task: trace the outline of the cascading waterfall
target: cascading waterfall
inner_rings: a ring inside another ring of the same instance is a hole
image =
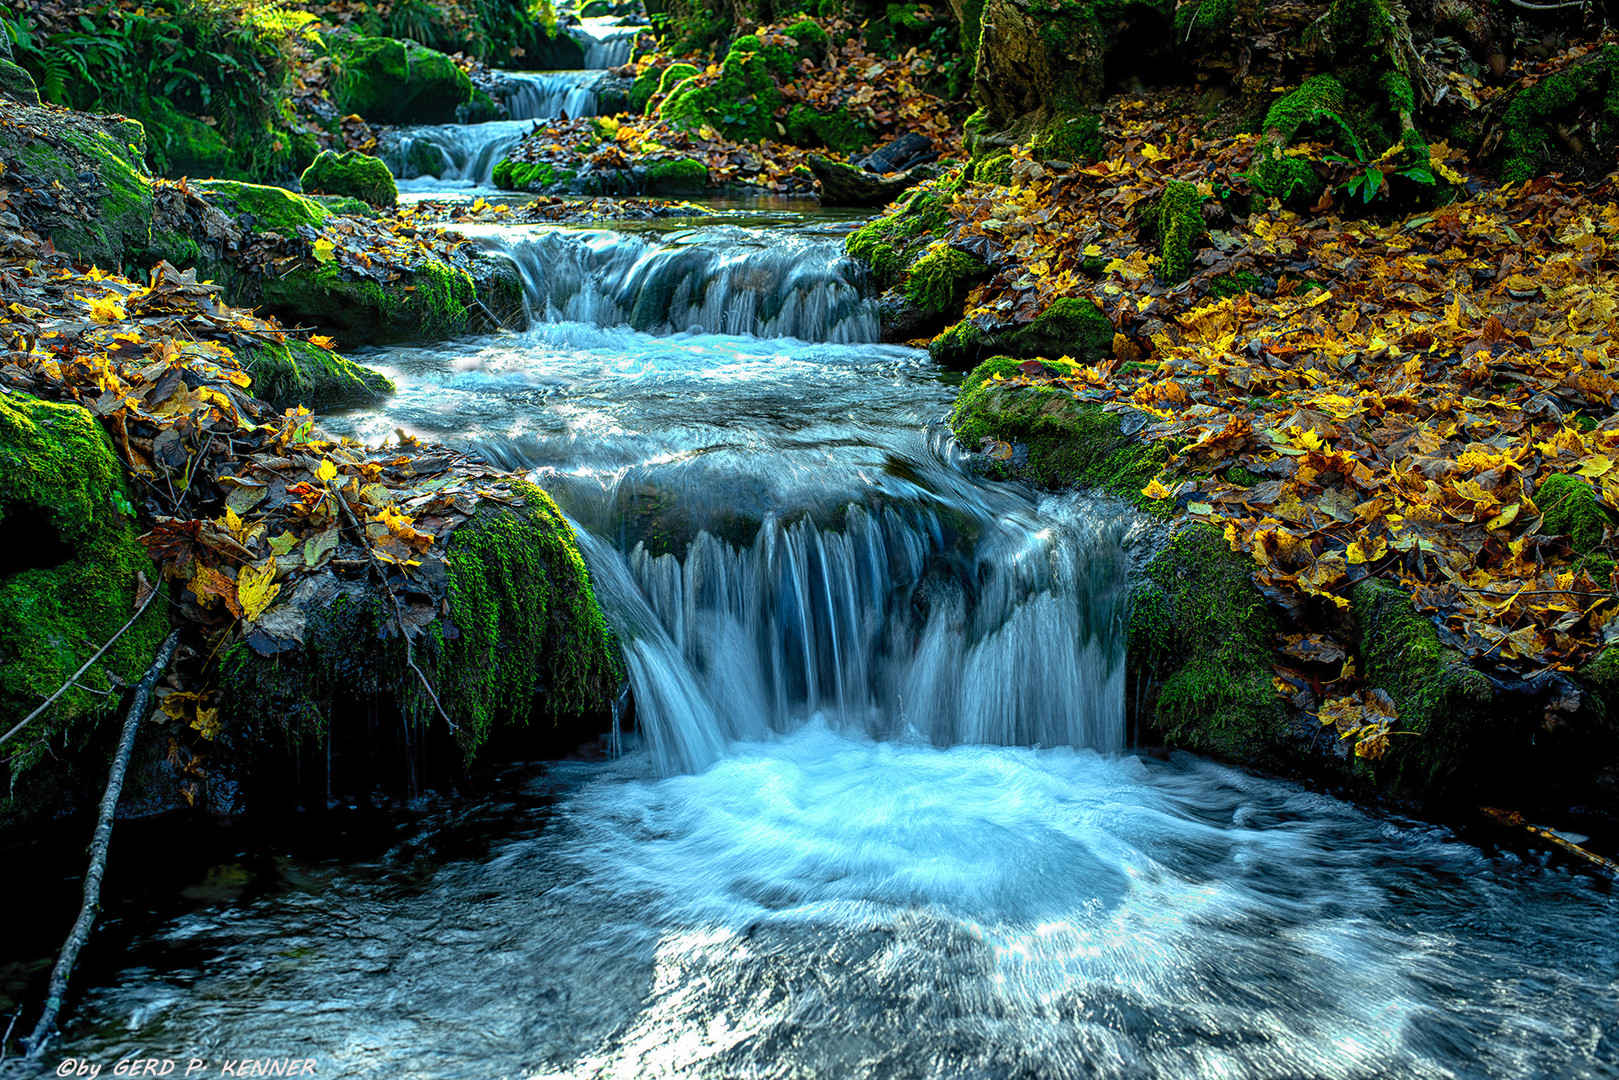
[[[622,66],[629,61],[637,31],[633,30],[609,34],[594,39],[587,49],[585,62],[588,69],[601,70]]]
[[[544,229],[477,233],[489,247],[511,254],[524,275],[532,322],[574,322],[606,327],[626,325],[638,331],[659,335],[696,332],[836,343],[875,343],[881,334],[877,304],[859,290],[853,265],[845,258],[841,238],[807,236],[733,227],[712,227],[658,237],[606,230]]]
[[[791,524],[766,519],[751,545],[738,548],[701,531],[682,554],[653,555],[639,543],[626,556],[584,534],[599,594],[625,641],[641,729],[662,772],[701,770],[719,758],[731,739],[760,739],[814,716],[860,734],[947,746],[965,743],[1123,748],[1124,526],[1094,503],[1052,501],[1039,522],[965,518],[922,505],[848,505],[839,529],[823,528],[806,516]]]

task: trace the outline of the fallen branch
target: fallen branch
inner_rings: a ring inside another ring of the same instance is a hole
[[[81,910],[54,968],[49,983],[45,1010],[31,1036],[22,1041],[29,1058],[38,1058],[49,1041],[66,992],[69,978],[79,953],[88,940],[95,920],[115,814],[129,760],[140,723],[147,709],[154,685],[166,669],[176,649],[179,633],[176,629],[164,641],[152,665],[141,679],[126,717],[100,808],[98,821],[90,849],[91,858],[84,884]]]
[[[1553,830],[1527,822],[1520,813],[1485,806],[1479,808],[1483,814],[1500,825],[1512,828],[1519,828],[1603,870],[1619,881],[1619,864],[1563,837]]]
[[[132,618],[122,627],[85,662],[74,674],[43,703],[10,730],[0,736],[1,745],[16,735],[32,721],[43,713],[64,693],[128,630],[140,619],[148,607],[162,590],[160,584],[153,588],[146,599],[137,610]]]

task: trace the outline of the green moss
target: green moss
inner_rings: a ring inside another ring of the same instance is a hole
[[[651,114],[654,98],[666,98],[676,87],[686,80],[701,73],[699,68],[694,65],[685,63],[674,63],[669,65],[660,72],[652,69],[637,79],[632,89],[631,105],[634,111],[645,114]],[[639,107],[635,106],[636,88],[641,86],[642,80],[648,75],[653,75],[651,85]]]
[[[209,180],[192,185],[192,189],[233,218],[248,219],[247,227],[253,232],[274,232],[286,236],[295,236],[299,226],[305,225],[319,229],[328,219],[332,213],[314,200],[298,195],[279,187],[221,180]]]
[[[374,124],[444,124],[457,122],[457,109],[473,99],[473,87],[468,77],[448,56],[410,41],[363,37],[342,30],[328,36],[328,43],[339,70],[333,86],[336,103],[343,112],[358,114]]]
[[[551,164],[514,161],[506,157],[497,163],[493,171],[493,182],[496,187],[506,190],[523,191],[539,190],[548,186],[556,179],[557,171]]]
[[[636,76],[628,92],[628,110],[638,115],[648,113],[653,99],[658,92],[662,75],[666,68],[649,67]]]
[[[978,159],[972,167],[972,179],[977,182],[990,184],[1005,185],[1011,182],[1011,165],[1014,159],[1010,153],[1003,153]]]
[[[1359,634],[1360,672],[1370,685],[1388,692],[1398,708],[1397,730],[1413,732],[1420,738],[1395,737],[1379,773],[1392,774],[1400,785],[1424,793],[1441,791],[1471,766],[1473,759],[1490,746],[1493,690],[1488,678],[1465,664],[1459,654],[1442,646],[1433,623],[1415,611],[1410,597],[1399,588],[1374,578],[1357,583],[1351,590],[1352,611]]]
[[[1545,535],[1569,535],[1576,553],[1586,555],[1603,542],[1607,519],[1591,485],[1581,477],[1565,474],[1548,476],[1535,490],[1534,501],[1544,517],[1540,530]]]
[[[125,250],[142,250],[150,244],[153,219],[153,199],[150,181],[143,171],[145,136],[140,125],[132,121],[109,123],[77,113],[62,113],[54,123],[60,124],[56,145],[26,133],[27,128],[0,125],[0,159],[20,164],[32,179],[48,186],[56,183],[81,191],[97,210],[91,221],[68,216],[49,226],[49,236],[58,248],[78,261],[111,270],[121,267]],[[87,174],[94,179],[88,182],[81,178]]]
[[[911,265],[904,287],[906,301],[913,310],[928,318],[937,318],[958,312],[972,286],[989,275],[989,267],[976,257],[945,246],[924,256]]]
[[[1261,193],[1283,199],[1318,197],[1325,185],[1306,159],[1285,153],[1286,147],[1300,137],[1319,133],[1349,144],[1345,148],[1357,156],[1364,156],[1364,145],[1347,118],[1348,104],[1343,84],[1334,76],[1322,74],[1313,77],[1272,105],[1264,121],[1265,138],[1250,169],[1249,180]]]
[[[106,433],[87,410],[14,393],[0,396],[0,490],[0,578],[0,716],[8,717],[7,728],[41,704],[128,621],[136,608],[137,573],[157,585],[162,578],[138,540],[134,509],[122,466]],[[4,748],[13,781],[66,739],[82,741],[88,724],[120,707],[120,687],[132,685],[149,665],[167,628],[166,606],[160,599],[39,720]],[[0,792],[0,812],[9,808],[10,794]]]
[[[894,224],[893,219],[884,217],[872,222],[851,234],[845,244],[847,252],[853,257],[866,263],[872,280],[878,289],[885,289],[895,283],[902,268],[902,263],[890,237]]]
[[[1058,118],[1033,137],[1030,146],[1035,156],[1041,160],[1057,160],[1071,162],[1095,161],[1103,156],[1104,150],[1099,115],[1087,112],[1076,115]]]
[[[1236,0],[1194,0],[1177,7],[1174,20],[1175,40],[1180,43],[1195,43],[1200,49],[1229,37],[1236,25],[1238,14]]]
[[[597,603],[573,532],[550,497],[532,484],[512,482],[525,507],[487,506],[455,533],[448,550],[450,611],[461,636],[445,644],[435,670],[443,700],[462,728],[458,738],[469,760],[497,721],[525,725],[537,720],[551,722],[608,708],[623,676],[613,640]]]
[[[660,118],[687,131],[696,131],[706,124],[737,141],[757,142],[775,134],[774,113],[781,103],[781,92],[776,80],[789,74],[797,60],[784,49],[762,46],[751,34],[736,41],[722,63],[718,77],[706,86],[701,79],[691,78],[675,87],[657,110]]]
[[[651,195],[679,196],[701,194],[708,185],[708,171],[703,162],[689,157],[655,162],[646,169],[646,192]]]
[[[354,151],[339,153],[324,150],[299,178],[305,193],[352,197],[375,206],[388,207],[396,205],[398,195],[396,182],[385,164],[377,158]]]
[[[1599,141],[1610,148],[1619,140],[1619,45],[1609,45],[1591,58],[1545,78],[1513,95],[1503,117],[1499,174],[1504,183],[1519,183],[1539,174],[1548,162],[1548,151],[1560,125],[1566,125],[1585,109],[1593,114]]]
[[[963,320],[930,342],[930,352],[937,362],[958,368],[971,365],[986,355],[1003,355],[1022,359],[1067,357],[1085,363],[1095,362],[1112,355],[1114,327],[1093,300],[1079,298],[1059,298],[1028,325],[988,335],[972,324]]]
[[[318,327],[334,336],[346,347],[393,342],[444,339],[467,331],[476,290],[468,272],[429,260],[387,285],[372,280],[346,277],[335,265],[301,266],[284,276],[266,276],[260,283],[259,307],[292,324]]]
[[[1174,284],[1183,281],[1190,275],[1193,259],[1193,247],[1207,232],[1201,209],[1202,198],[1194,184],[1182,181],[1170,181],[1153,212],[1160,254],[1159,274],[1165,280]]]
[[[963,368],[976,363],[985,351],[986,336],[980,327],[969,320],[964,319],[954,324],[938,335],[929,344],[929,355],[940,365],[958,368]]]
[[[992,463],[987,467],[998,476],[1029,481],[1041,485],[1098,489],[1144,507],[1141,491],[1161,470],[1170,450],[1166,442],[1147,444],[1123,434],[1119,415],[1104,412],[1098,404],[1077,399],[1071,392],[1048,386],[1011,387],[995,380],[994,375],[1010,376],[1020,361],[1009,357],[996,357],[984,362],[962,381],[951,419],[952,428],[961,444],[975,451],[986,437],[1026,447],[1026,459]]]
[[[1260,288],[1263,282],[1259,275],[1248,271],[1240,271],[1236,273],[1218,276],[1209,281],[1209,295],[1223,299]]]
[[[250,392],[279,410],[301,405],[320,412],[374,403],[393,391],[393,383],[384,376],[335,353],[296,339],[289,339],[282,343],[260,342],[237,353],[243,367],[253,380]]]
[[[843,155],[852,154],[875,142],[876,137],[870,129],[858,121],[845,106],[828,113],[819,111],[809,106],[800,104],[791,107],[784,125],[788,142],[801,147],[823,147]]]
[[[1272,644],[1278,627],[1268,605],[1251,583],[1252,559],[1232,551],[1216,528],[1199,524],[1180,533],[1147,566],[1130,615],[1129,664],[1133,675],[1146,685],[1152,725],[1173,745],[1251,762],[1272,760],[1286,717],[1271,682]]]

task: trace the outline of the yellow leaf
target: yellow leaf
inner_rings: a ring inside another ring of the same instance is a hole
[[[1521,509],[1522,503],[1513,503],[1505,508],[1486,523],[1486,528],[1492,530],[1500,529],[1512,523],[1518,515]]]
[[[244,617],[249,621],[254,621],[269,607],[279,593],[280,586],[274,583],[276,564],[274,559],[268,559],[258,565],[242,567],[237,578],[237,591]]]
[[[1387,541],[1381,537],[1366,541],[1358,540],[1350,544],[1346,554],[1347,560],[1350,564],[1361,564],[1375,561],[1383,557],[1387,553],[1388,547]]]
[[[1155,478],[1142,490],[1142,494],[1148,498],[1157,499],[1162,499],[1170,497],[1171,492],[1166,488]]]
[[[330,241],[323,238],[317,240],[313,247],[313,253],[316,260],[322,263],[331,263],[335,258],[335,245]]]
[[[322,460],[316,471],[317,478],[323,483],[328,483],[336,477],[337,473],[337,468],[335,464],[329,460]]]

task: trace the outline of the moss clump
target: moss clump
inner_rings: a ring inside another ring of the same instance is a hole
[[[847,108],[841,107],[829,113],[819,111],[807,105],[794,105],[789,111],[785,125],[787,141],[801,147],[821,146],[844,155],[852,154],[873,143],[876,137],[870,129],[858,121]]]
[[[662,73],[666,68],[649,67],[637,75],[632,83],[627,96],[628,110],[638,115],[649,113],[653,98],[658,92]]]
[[[831,46],[830,36],[814,19],[803,19],[789,27],[785,32],[787,36],[793,38],[797,43],[795,59],[818,63],[826,56]]]
[[[646,192],[653,195],[700,195],[708,184],[708,170],[702,162],[689,157],[655,162],[646,169]]]
[[[692,77],[674,88],[658,109],[659,117],[687,131],[696,131],[706,124],[737,141],[758,142],[775,133],[773,114],[782,102],[777,79],[786,77],[796,64],[795,56],[783,48],[762,46],[758,39],[751,35],[736,40],[722,63],[719,74],[711,83]]]
[[[162,580],[141,543],[124,471],[105,432],[88,411],[78,406],[48,403],[15,392],[0,398],[0,535],[0,714],[8,718],[7,728],[40,705],[127,622],[136,609],[137,574],[143,572],[153,585]],[[160,599],[28,730],[4,747],[12,780],[61,743],[61,736],[83,739],[82,723],[116,710],[122,700],[117,688],[133,684],[150,664],[167,627],[166,606]],[[0,793],[2,811],[10,794]]]
[[[987,277],[990,269],[980,259],[952,248],[943,247],[920,258],[911,266],[904,287],[906,301],[913,310],[926,319],[943,317],[959,310],[973,284]]]
[[[411,41],[364,37],[339,30],[328,37],[328,45],[339,66],[333,92],[340,109],[379,124],[446,124],[456,122],[458,108],[473,100],[473,87],[467,75],[446,55]]]
[[[1500,176],[1504,183],[1518,183],[1538,175],[1546,166],[1549,148],[1559,125],[1575,119],[1583,109],[1594,113],[1599,141],[1610,150],[1619,139],[1619,45],[1609,45],[1592,57],[1558,72],[1515,94],[1505,112],[1502,125]]]
[[[468,272],[437,262],[425,262],[399,279],[385,285],[371,280],[346,278],[334,265],[302,266],[283,277],[265,277],[260,285],[259,306],[289,323],[318,326],[335,336],[345,347],[380,343],[442,339],[464,333],[471,320],[476,288]]]
[[[316,201],[293,193],[279,187],[220,180],[211,180],[192,185],[194,190],[232,217],[245,222],[246,227],[255,232],[273,232],[286,236],[295,236],[300,225],[320,228],[332,214],[329,210]]]
[[[1258,159],[1250,169],[1249,179],[1260,192],[1282,199],[1319,196],[1325,185],[1307,159],[1286,153],[1287,146],[1305,133],[1323,132],[1329,140],[1342,138],[1350,142],[1353,150],[1359,155],[1362,145],[1346,117],[1348,106],[1344,86],[1335,76],[1322,74],[1313,77],[1270,107],[1264,123],[1265,139],[1256,155]]]
[[[1092,113],[1081,114],[1059,118],[1048,125],[1031,139],[1031,149],[1036,157],[1043,161],[1085,162],[1097,160],[1103,156],[1104,148],[1099,115]]]
[[[972,180],[981,183],[1003,185],[1011,183],[1011,167],[1013,160],[1011,153],[1003,153],[982,158],[975,162],[972,168]]]
[[[0,59],[0,95],[19,104],[38,106],[40,102],[38,90],[33,78],[26,69],[8,59]]]
[[[1247,271],[1240,271],[1236,273],[1217,276],[1209,282],[1208,292],[1210,296],[1223,299],[1260,288],[1264,280],[1257,274]]]
[[[653,112],[653,99],[666,98],[675,88],[688,79],[701,73],[695,65],[684,63],[675,63],[669,65],[660,72],[648,71],[654,76],[650,90],[639,108],[633,110],[639,113],[649,114]],[[633,86],[631,103],[633,109],[635,89]],[[640,86],[642,77],[637,78],[635,86]]]
[[[1174,20],[1175,40],[1181,43],[1194,43],[1200,48],[1206,47],[1229,36],[1236,23],[1238,14],[1236,0],[1195,0],[1177,7]]]
[[[1272,644],[1278,628],[1267,604],[1251,583],[1252,559],[1232,551],[1217,529],[1198,524],[1177,535],[1145,569],[1144,582],[1135,599],[1130,618],[1129,667],[1148,687],[1152,725],[1173,745],[1250,762],[1273,760],[1286,717],[1271,682]]]
[[[971,323],[963,320],[930,342],[930,352],[937,362],[956,367],[968,366],[986,355],[1004,355],[1022,359],[1067,357],[1085,363],[1101,360],[1112,354],[1114,327],[1093,300],[1079,298],[1059,298],[1028,325],[988,335]]]
[[[1182,181],[1171,181],[1166,187],[1154,213],[1160,256],[1160,274],[1165,281],[1176,283],[1186,280],[1191,271],[1194,245],[1205,236],[1207,232],[1201,209],[1202,198],[1194,184]]]
[[[559,172],[550,164],[530,162],[519,162],[506,158],[497,163],[493,171],[493,182],[495,186],[504,190],[523,191],[540,190],[550,185],[558,178]]]
[[[1044,486],[1098,489],[1146,508],[1141,489],[1161,471],[1170,449],[1166,442],[1146,444],[1123,434],[1120,416],[1104,412],[1098,404],[1077,400],[1071,392],[1047,386],[1009,386],[993,377],[1012,375],[1021,361],[1010,357],[996,357],[984,362],[962,381],[950,422],[957,439],[969,449],[977,449],[987,437],[1026,449],[1006,462],[990,462],[985,468],[999,477],[1029,481]]]
[[[384,376],[338,354],[300,340],[290,339],[282,343],[260,342],[238,354],[244,369],[253,378],[251,393],[280,410],[300,405],[314,411],[327,411],[374,403],[393,391],[394,385]]]
[[[598,607],[571,529],[544,491],[516,480],[511,484],[521,505],[486,503],[450,537],[447,556],[450,635],[439,626],[415,639],[416,662],[429,674],[440,702],[457,726],[456,741],[468,763],[498,726],[554,725],[606,713],[623,678],[615,644]],[[221,717],[228,731],[247,734],[256,750],[276,728],[293,739],[322,736],[332,723],[390,702],[414,725],[440,724],[436,708],[405,661],[405,649],[397,634],[383,631],[388,619],[387,602],[371,587],[353,582],[333,600],[310,611],[300,647],[265,658],[240,647],[225,657]]]
[[[323,150],[299,179],[305,193],[353,197],[373,206],[388,207],[396,205],[398,196],[396,182],[387,167],[380,159],[353,151],[338,153]]]
[[[1606,517],[1591,485],[1576,475],[1558,474],[1548,477],[1540,483],[1535,492],[1535,503],[1543,515],[1540,531],[1545,534],[1570,536],[1576,553],[1585,556],[1604,541]]]
[[[1421,739],[1394,739],[1390,762],[1401,785],[1423,792],[1438,793],[1463,772],[1473,772],[1477,757],[1490,750],[1500,732],[1492,733],[1489,721],[1494,694],[1488,678],[1466,665],[1457,652],[1442,647],[1433,624],[1414,610],[1410,597],[1397,587],[1373,578],[1357,583],[1351,591],[1352,612],[1359,631],[1359,654],[1362,674],[1371,685],[1389,692],[1398,710],[1397,729],[1416,733]]]

